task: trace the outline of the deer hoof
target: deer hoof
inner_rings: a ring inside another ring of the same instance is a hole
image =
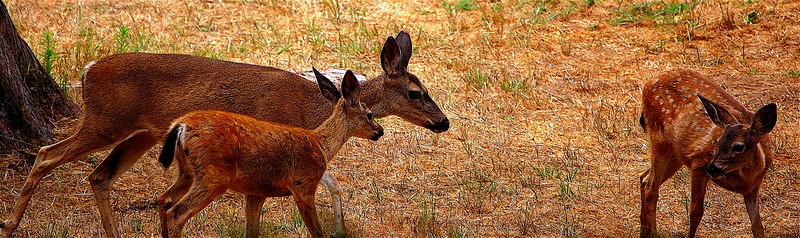
[[[1,223],[0,224],[0,228],[5,228],[5,224],[7,223],[3,222]]]

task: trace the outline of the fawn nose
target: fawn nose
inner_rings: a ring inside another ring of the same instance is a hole
[[[384,131],[382,129],[378,131],[373,133],[373,135],[371,139],[372,141],[376,141],[381,137],[384,135]]]
[[[712,164],[708,166],[706,170],[707,174],[713,177],[717,177],[723,175],[724,171],[718,167],[713,164]]]
[[[428,129],[432,130],[433,132],[438,133],[444,132],[448,130],[450,126],[449,120],[446,118],[443,119],[443,120],[429,126],[428,125]]]

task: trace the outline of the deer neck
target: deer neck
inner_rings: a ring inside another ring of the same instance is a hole
[[[388,110],[390,109],[390,103],[386,96],[384,92],[384,84],[385,76],[379,76],[365,81],[361,86],[361,101],[367,105],[373,113],[374,117],[379,118],[389,116]]]
[[[343,145],[349,138],[352,131],[347,125],[344,100],[340,100],[334,107],[331,116],[327,119],[318,127],[314,131],[322,135],[323,136],[322,147],[326,156],[326,162],[330,161],[336,155]]]
[[[765,151],[764,150],[761,143],[758,143],[756,148],[755,155],[755,160],[752,165],[752,166],[760,171],[766,168],[766,160],[767,160]]]

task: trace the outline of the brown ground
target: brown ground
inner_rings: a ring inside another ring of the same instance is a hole
[[[314,1],[234,0],[174,2],[154,0],[112,1],[70,1],[5,0],[20,33],[39,54],[45,50],[43,32],[52,32],[60,59],[54,60],[54,76],[77,84],[81,66],[88,62],[121,51],[178,52],[293,69],[341,67],[372,76],[380,72],[378,52],[385,37],[402,29],[410,32],[416,48],[409,69],[420,77],[454,125],[447,133],[435,134],[392,117],[381,122],[389,133],[378,143],[352,139],[330,168],[344,188],[347,225],[355,236],[441,236],[454,237],[519,236],[637,236],[639,206],[638,176],[648,167],[646,142],[637,124],[641,85],[661,72],[674,68],[690,68],[712,76],[753,111],[768,102],[778,102],[780,119],[774,134],[778,156],[762,187],[761,212],[769,237],[800,237],[800,161],[797,157],[800,110],[800,1],[702,1],[683,14],[645,13],[649,18],[618,25],[618,8],[631,9],[628,1],[606,0],[589,7],[588,1],[544,0],[475,1],[473,10],[450,1],[399,1],[333,0]],[[21,236],[103,236],[86,177],[105,153],[61,167],[43,181],[17,234]],[[159,232],[153,200],[174,179],[175,171],[164,172],[155,162],[156,148],[115,185],[116,212],[127,237],[151,237]],[[741,197],[710,184],[706,213],[698,235],[705,237],[749,237],[749,222]],[[242,197],[230,193],[197,216],[186,229],[191,236],[243,236]],[[658,218],[660,231],[667,236],[687,235],[688,175],[684,169],[662,187]],[[270,199],[264,209],[263,230],[271,236],[306,236],[290,198]],[[9,158],[0,162],[4,181],[0,195],[0,216],[7,215],[31,165],[20,158]],[[320,211],[329,232],[332,227],[328,192],[321,192]],[[68,135],[75,121],[64,121],[60,130],[62,137]],[[130,29],[128,36],[120,35],[120,25]],[[666,4],[657,3],[650,8],[663,9]]]

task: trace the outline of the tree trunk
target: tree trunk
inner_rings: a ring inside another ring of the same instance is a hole
[[[5,4],[0,0],[0,153],[11,153],[27,151],[53,142],[53,134],[51,130],[56,120],[65,117],[78,115],[80,111],[76,104],[67,97],[51,77],[46,73],[29,46],[19,35],[10,17]]]

